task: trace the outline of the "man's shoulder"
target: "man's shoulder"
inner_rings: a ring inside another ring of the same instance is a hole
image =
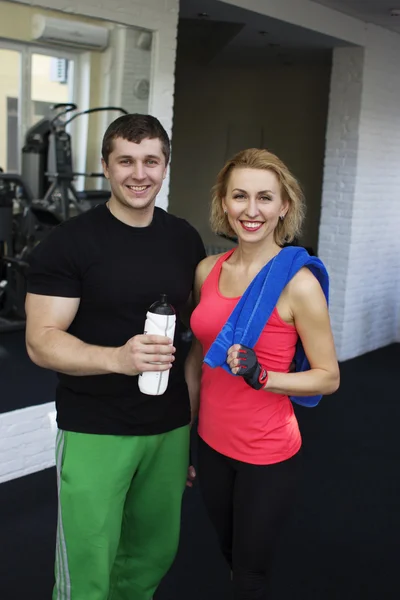
[[[183,248],[193,260],[196,265],[206,254],[204,244],[201,236],[197,229],[185,219],[176,215],[169,213],[162,209],[156,207],[158,218],[164,225],[165,234],[168,238],[173,240],[175,245],[181,249]]]
[[[108,211],[104,204],[99,204],[69,219],[63,223],[66,227],[71,228],[76,230],[80,229],[84,229],[91,226],[94,223],[96,223],[104,218],[105,211]]]
[[[90,236],[90,232],[92,225],[98,221],[97,207],[86,212],[70,218],[53,227],[41,242],[35,246],[32,252],[32,256],[42,256],[44,253],[49,254],[68,254],[72,253],[78,255],[81,253],[82,244],[87,248],[87,241]]]
[[[157,206],[155,209],[159,219],[163,221],[170,227],[176,229],[176,231],[181,232],[195,233],[199,236],[197,229],[192,225],[185,219],[169,212]]]
[[[102,216],[101,214],[104,208],[102,205],[98,205],[77,215],[71,217],[67,220],[60,223],[54,230],[60,236],[64,235],[69,237],[73,236],[86,235],[89,229],[90,229],[100,221]]]

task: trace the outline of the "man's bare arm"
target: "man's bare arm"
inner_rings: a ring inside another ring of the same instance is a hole
[[[26,345],[29,356],[33,362],[42,367],[70,375],[79,376],[98,375],[115,373],[135,376],[144,371],[165,371],[171,368],[175,349],[172,345],[172,340],[162,336],[138,335],[128,340],[124,346],[118,347],[105,347],[88,344],[66,332],[78,312],[80,298],[65,298],[32,294],[27,294],[26,305],[27,324],[26,329]]]

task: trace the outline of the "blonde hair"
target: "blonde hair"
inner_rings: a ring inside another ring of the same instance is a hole
[[[212,190],[210,222],[213,232],[231,237],[236,235],[231,227],[222,207],[222,201],[226,195],[229,178],[232,171],[237,168],[263,169],[272,171],[277,176],[281,190],[282,199],[288,201],[289,206],[284,219],[279,221],[274,232],[275,242],[282,247],[285,242],[292,242],[300,233],[305,214],[305,207],[304,196],[299,183],[286,166],[277,156],[264,149],[256,149],[252,148],[241,151],[228,161],[218,174],[216,183]]]

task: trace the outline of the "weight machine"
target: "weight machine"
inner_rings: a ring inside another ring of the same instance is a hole
[[[22,175],[6,174],[0,167],[0,332],[13,331],[25,328],[25,316],[26,274],[28,267],[27,259],[34,246],[42,241],[53,228],[71,216],[71,208],[75,215],[86,211],[96,204],[107,201],[110,195],[109,191],[97,190],[77,191],[74,185],[74,180],[77,176],[94,177],[103,177],[103,173],[76,173],[73,168],[71,135],[65,130],[71,122],[82,115],[105,111],[115,111],[125,114],[129,114],[124,109],[117,107],[98,107],[75,113],[65,120],[67,114],[77,110],[77,106],[73,103],[53,105],[51,115],[42,119],[27,131],[22,152]]]
[[[62,220],[68,219],[71,215],[71,206],[77,214],[87,211],[94,204],[105,202],[109,197],[109,192],[102,190],[88,190],[79,193],[74,186],[74,179],[79,176],[94,178],[104,177],[103,173],[85,173],[75,172],[73,168],[71,135],[67,132],[67,128],[76,118],[94,113],[115,111],[124,114],[129,114],[123,108],[110,106],[93,108],[78,112],[65,119],[67,114],[77,110],[77,106],[72,103],[54,105],[52,109],[56,114],[41,120],[27,132],[25,145],[23,149],[22,172],[23,179],[30,182],[33,195],[36,199],[40,198],[42,205],[53,212],[57,213]]]

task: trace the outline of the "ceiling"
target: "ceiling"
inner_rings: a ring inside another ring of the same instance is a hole
[[[372,23],[394,31],[400,34],[400,0],[315,0],[311,0],[338,11],[358,18],[366,22]],[[399,16],[391,16],[390,11],[395,8],[399,9]]]
[[[307,64],[331,63],[331,51],[335,46],[344,45],[343,41],[275,19],[216,0],[181,0],[178,34],[178,59],[203,65],[236,66],[255,66],[269,64],[282,64],[289,65],[298,63]]]

